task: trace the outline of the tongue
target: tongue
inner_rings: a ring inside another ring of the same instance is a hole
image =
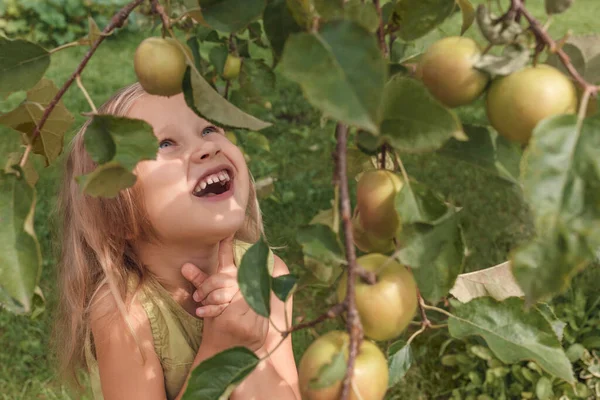
[[[227,190],[227,185],[225,184],[221,184],[222,183],[218,182],[210,184],[197,195],[201,197],[216,195],[223,193]]]

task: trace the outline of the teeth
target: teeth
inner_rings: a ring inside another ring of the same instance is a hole
[[[220,182],[223,186],[231,179],[227,171],[225,170],[218,173],[210,175],[206,177],[201,181],[197,185],[193,191],[194,195],[203,190],[210,184]]]

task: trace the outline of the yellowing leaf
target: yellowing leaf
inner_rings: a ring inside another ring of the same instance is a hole
[[[508,261],[486,269],[464,274],[460,274],[457,278],[453,288],[452,288],[449,293],[456,297],[460,302],[465,303],[475,298],[486,296],[490,296],[499,301],[509,297],[520,297],[525,295],[518,285],[511,271],[510,263]]]
[[[456,0],[457,3],[461,10],[462,14],[462,19],[461,36],[465,33],[473,23],[475,19],[475,10],[472,4],[469,0]]]
[[[35,87],[28,91],[26,100],[17,108],[8,113],[0,115],[0,123],[4,124],[18,131],[23,133],[23,138],[25,145],[31,142],[33,131],[41,119],[45,109],[57,93],[58,89],[51,80],[43,78]],[[60,100],[44,125],[39,135],[33,142],[33,153],[44,155],[47,165],[54,161],[62,151],[64,134],[73,122],[74,118]]]

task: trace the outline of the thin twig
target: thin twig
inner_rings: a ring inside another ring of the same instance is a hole
[[[337,141],[335,157],[335,180],[340,188],[340,207],[341,215],[345,237],[345,243],[346,257],[348,262],[347,279],[347,291],[345,300],[347,319],[346,324],[350,337],[349,352],[347,369],[342,388],[341,399],[345,400],[349,399],[355,361],[357,356],[359,347],[363,337],[363,330],[356,307],[355,298],[355,284],[357,272],[356,254],[353,239],[351,217],[351,210],[347,174],[347,164],[346,159],[348,128],[346,125],[338,122],[336,126],[336,135]]]
[[[385,33],[382,15],[382,12],[380,4],[380,0],[372,0],[378,14],[379,26],[377,30],[377,34],[380,48],[385,58],[389,58],[389,53],[385,41]]]
[[[417,293],[418,303],[422,321],[422,325],[426,328],[431,326],[432,325],[426,314],[425,309],[425,303],[421,295],[419,290],[417,288]]]
[[[438,312],[443,314],[449,317],[454,317],[454,315],[449,312],[445,310],[434,306],[430,306],[424,303],[423,302],[422,306],[425,310],[429,310]]]
[[[63,50],[67,48],[79,46],[82,44],[78,41],[74,41],[74,42],[67,43],[50,50],[49,51],[50,54],[53,54],[59,51]]]
[[[94,114],[97,114],[97,109],[94,103],[89,94],[85,88],[81,80],[81,76],[77,74],[76,81],[76,82],[78,86],[84,95],[84,96],[88,102]]]
[[[283,332],[282,331],[282,336],[285,338],[291,333],[296,331],[314,326],[328,319],[332,319],[340,315],[345,309],[345,303],[338,303],[332,307],[326,312],[313,320],[295,325]]]
[[[163,32],[165,32],[169,30],[170,26],[170,19],[163,7],[159,2],[158,0],[150,0],[152,7],[152,12],[159,15],[161,19],[162,23]]]
[[[410,189],[410,181],[406,170],[400,156],[398,152],[396,150],[395,155],[395,157],[402,174],[404,179],[406,183],[409,187]]]
[[[413,333],[407,341],[406,346],[410,345],[411,343],[415,338],[426,330],[426,326],[422,325],[420,329]]]
[[[380,167],[381,169],[385,169],[386,167],[386,152],[387,148],[386,144],[384,144],[381,146],[381,150],[380,155],[381,153]]]
[[[144,0],[134,0],[125,6],[112,17],[111,21],[104,29],[101,34],[88,51],[74,72],[57,93],[47,107],[39,122],[32,133],[31,138],[19,165],[25,166],[33,145],[40,134],[43,127],[52,112],[68,89],[80,74],[98,47],[109,33],[123,25],[129,15],[137,6],[141,4]]]

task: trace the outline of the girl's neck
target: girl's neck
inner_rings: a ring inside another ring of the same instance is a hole
[[[192,298],[192,295],[195,289],[191,282],[184,278],[181,272],[182,266],[186,263],[192,263],[206,274],[211,275],[216,272],[218,265],[218,244],[210,245],[197,245],[189,246],[169,244],[151,243],[137,243],[136,251],[141,261],[149,271],[171,295],[173,299],[183,306],[190,314],[195,314],[196,305]]]

